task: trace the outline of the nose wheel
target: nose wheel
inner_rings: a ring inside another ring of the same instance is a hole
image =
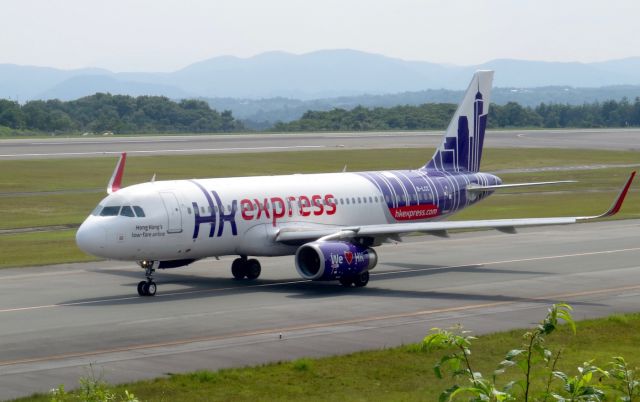
[[[142,281],[138,283],[137,287],[137,291],[140,296],[155,296],[157,289],[157,284],[152,280],[152,275],[155,270],[153,266],[153,262],[148,261],[144,261],[139,264],[145,269],[146,281]]]
[[[151,280],[147,280],[149,281],[142,281],[138,283],[137,290],[139,295],[142,296],[152,296],[156,295],[157,287],[156,283]]]

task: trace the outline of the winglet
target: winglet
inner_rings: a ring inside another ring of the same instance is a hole
[[[126,161],[126,152],[123,152],[121,155],[112,175],[107,187],[107,193],[111,194],[118,191],[121,187],[122,180],[124,172],[124,169]]]
[[[607,217],[612,216],[618,213],[621,208],[632,182],[636,174],[636,171],[633,171],[624,185],[619,194],[611,206],[607,211],[600,215],[589,217],[579,218],[579,220],[587,220],[603,218]]]

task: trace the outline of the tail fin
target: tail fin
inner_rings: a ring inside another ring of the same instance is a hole
[[[474,75],[462,101],[450,122],[442,142],[429,162],[422,169],[430,169],[450,171],[466,171],[475,172],[479,170],[489,107],[490,95],[493,77],[493,71],[477,71]]]

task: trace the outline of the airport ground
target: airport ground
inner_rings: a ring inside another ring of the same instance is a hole
[[[139,298],[134,291],[143,272],[127,263],[105,262],[0,271],[0,388],[5,398],[49,390],[62,382],[73,387],[89,366],[107,381],[117,383],[194,370],[244,366],[305,357],[318,357],[418,342],[432,326],[445,327],[459,323],[478,334],[531,326],[542,318],[551,303],[563,301],[574,305],[576,319],[637,311],[640,298],[640,247],[637,241],[638,219],[559,227],[523,230],[518,236],[492,232],[462,233],[450,239],[415,237],[401,244],[379,247],[380,264],[373,272],[368,288],[346,290],[335,283],[304,282],[295,275],[291,257],[263,259],[263,276],[254,283],[232,281],[228,272],[231,258],[203,261],[187,268],[161,272],[157,276],[159,291],[155,299]]]
[[[624,209],[626,220],[561,227],[529,229],[515,236],[492,232],[460,233],[449,239],[410,237],[406,242],[379,248],[380,264],[373,272],[369,287],[351,292],[334,284],[306,282],[296,277],[292,257],[263,259],[263,275],[255,284],[230,280],[230,259],[201,261],[187,268],[161,272],[158,276],[159,292],[153,300],[136,297],[134,288],[143,272],[129,263],[95,262],[0,270],[0,397],[9,398],[49,389],[62,383],[73,386],[90,363],[109,381],[122,382],[203,368],[232,367],[311,356],[323,356],[419,341],[429,328],[462,322],[477,333],[529,326],[540,318],[550,303],[566,300],[576,307],[576,318],[598,317],[614,313],[636,311],[640,297],[640,248],[637,241],[640,226],[637,183]],[[491,167],[512,178],[527,177],[562,178],[577,176],[586,182],[561,190],[546,190],[532,201],[541,215],[562,204],[562,213],[582,208],[586,214],[606,208],[627,173],[639,162],[636,152],[590,153],[591,158],[561,149],[526,158],[518,150],[504,150],[511,162]],[[56,197],[101,197],[100,190],[115,162],[111,159],[84,160],[81,170],[67,170],[62,175],[53,169],[22,189],[12,188],[0,198],[21,197],[50,200]],[[631,150],[640,143],[634,130],[614,130],[614,134],[584,132],[585,148]],[[511,218],[517,205],[526,206],[528,195],[509,194],[499,197],[494,210],[481,212]],[[566,133],[549,143],[580,148],[580,133]],[[147,180],[151,172],[131,165],[129,180]],[[64,164],[70,160],[46,161],[39,158],[16,162],[17,156],[3,163]],[[405,162],[420,155],[417,145],[408,145],[400,157]],[[327,156],[319,158],[339,171],[343,164]],[[34,197],[34,187],[55,193]],[[530,133],[504,137],[514,141],[530,137]],[[76,212],[59,219],[63,223],[82,215]],[[46,145],[58,150],[48,157],[61,157],[60,145]],[[252,158],[232,149],[234,159]],[[378,154],[364,162],[378,164],[382,157]],[[328,147],[350,153],[349,145]],[[74,232],[69,229],[27,235]],[[179,170],[179,162],[162,169]],[[100,174],[90,168],[94,164],[102,166]],[[2,242],[18,233],[0,235]],[[541,139],[539,146],[555,147]],[[17,221],[29,221],[28,212]],[[139,158],[151,164],[155,158]],[[82,180],[75,180],[78,171],[82,172]]]
[[[44,139],[40,138],[26,139],[0,140],[0,160],[56,158],[113,156],[125,151],[132,155],[180,155],[289,151],[347,149],[432,148],[440,143],[442,131],[422,132],[386,132],[355,132],[288,134],[194,135],[123,137],[80,137]],[[488,131],[486,137],[486,146],[492,148],[560,148],[577,149],[640,150],[640,128],[622,129],[606,129],[533,130],[504,130]]]

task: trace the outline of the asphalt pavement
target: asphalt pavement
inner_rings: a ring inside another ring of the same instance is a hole
[[[72,388],[92,364],[94,373],[111,382],[125,382],[179,372],[256,364],[308,356],[324,356],[419,341],[433,326],[444,327],[459,323],[479,334],[512,328],[529,327],[542,318],[550,304],[561,301],[572,303],[576,320],[638,310],[640,303],[640,220],[623,220],[555,227],[531,228],[514,235],[490,231],[457,234],[449,239],[430,237],[409,237],[405,242],[378,247],[379,262],[366,289],[345,289],[335,283],[308,282],[297,277],[292,257],[262,258],[263,275],[254,282],[232,280],[229,269],[231,258],[205,260],[188,267],[158,272],[156,279],[159,289],[156,297],[137,297],[135,284],[143,278],[143,271],[132,264],[112,261],[0,270],[0,400],[51,389],[63,383]]]
[[[369,132],[278,134],[237,134],[166,136],[143,136],[131,137],[109,136],[61,138],[45,138],[0,140],[0,160],[112,156],[125,152],[136,155],[206,154],[313,150],[356,149],[415,148],[436,147],[440,142],[444,131],[431,132]],[[628,129],[523,130],[512,130],[488,131],[486,135],[486,146],[491,147],[581,148],[592,149],[627,150],[640,150],[640,128]]]

